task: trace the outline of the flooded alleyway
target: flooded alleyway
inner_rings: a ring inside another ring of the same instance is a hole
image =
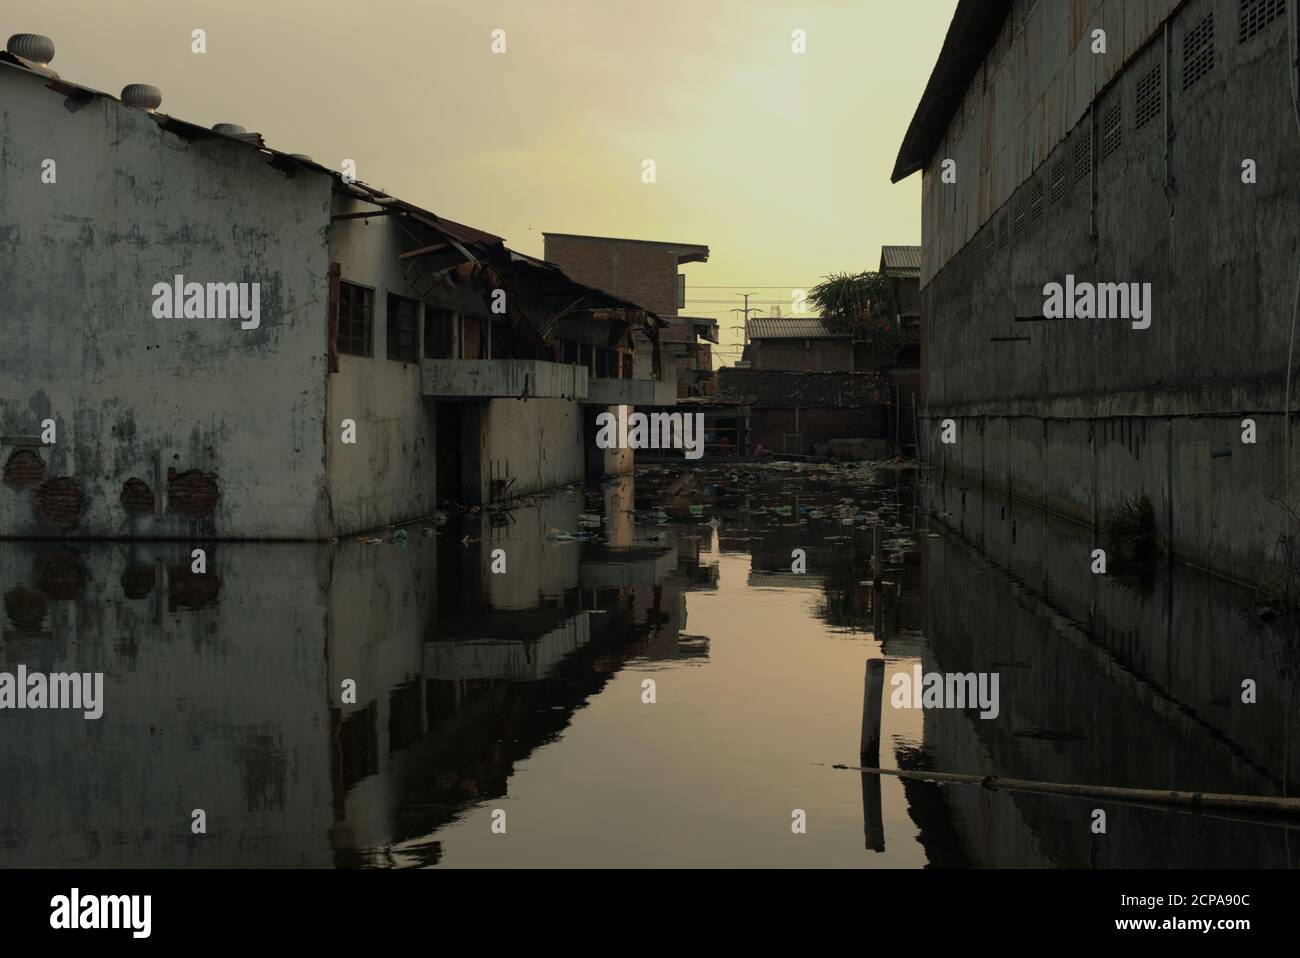
[[[0,546],[4,668],[103,670],[104,717],[34,711],[11,713],[0,753],[8,800],[0,806],[0,860],[6,865],[372,866],[1275,866],[1300,865],[1300,835],[1276,824],[1108,804],[1108,838],[1090,831],[1093,801],[869,777],[830,766],[857,763],[865,660],[886,660],[881,766],[1078,783],[1275,795],[1295,793],[1297,761],[1296,647],[1284,619],[1262,622],[1250,595],[1181,567],[1133,584],[1087,573],[1091,533],[1030,509],[905,469],[774,464],[700,467],[692,496],[667,497],[680,467],[643,467],[631,478],[447,516],[440,524],[330,545],[213,544],[199,576],[183,544],[7,542]],[[979,709],[893,709],[893,676],[930,672],[997,672],[1001,697],[997,718],[981,719]],[[871,589],[871,523],[884,525],[884,585]],[[1243,705],[1237,692],[1246,677],[1258,684],[1257,704]],[[205,810],[207,834],[190,834],[192,810]],[[791,830],[796,809],[806,816],[806,834]]]

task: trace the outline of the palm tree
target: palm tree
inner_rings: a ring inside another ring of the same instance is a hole
[[[857,274],[843,273],[830,274],[809,292],[809,301],[820,311],[823,322],[831,332],[852,334],[855,339],[866,340],[875,348],[898,348],[899,332],[894,317],[894,288],[890,278],[878,272],[865,271]]]

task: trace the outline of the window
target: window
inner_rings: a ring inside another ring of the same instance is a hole
[[[340,353],[367,357],[372,355],[373,290],[346,282],[339,282],[339,321],[337,348]]]
[[[1051,173],[1051,201],[1056,204],[1063,199],[1066,193],[1069,176],[1068,164],[1069,166],[1068,156],[1062,156],[1056,162]]]
[[[1286,4],[1285,0],[1239,0],[1239,42],[1244,43],[1254,37],[1268,24],[1281,17],[1285,10]]]
[[[998,223],[998,248],[1005,248],[1008,244],[1010,239],[1009,220],[1008,214],[1005,211],[1001,216]]]
[[[1184,36],[1184,47],[1182,89],[1187,90],[1214,68],[1214,20],[1212,12]]]
[[[1013,202],[1013,233],[1017,236],[1021,235],[1025,232],[1027,223],[1026,222],[1027,213],[1026,204],[1026,190],[1022,187],[1017,193]]]
[[[387,359],[405,362],[417,362],[419,353],[418,328],[419,303],[415,300],[389,293],[387,297]]]
[[[446,359],[455,358],[453,353],[455,316],[452,311],[431,306],[426,304],[424,324],[424,354],[426,358]]]
[[[1043,212],[1044,200],[1044,178],[1040,176],[1034,180],[1030,188],[1030,200],[1029,204],[1030,212],[1030,223],[1036,223],[1041,217]]]
[[[1136,128],[1140,128],[1152,120],[1161,116],[1163,108],[1162,65],[1158,63],[1140,78],[1136,87]]]
[[[1091,128],[1085,128],[1080,131],[1074,147],[1074,180],[1076,184],[1088,178],[1091,172]]]
[[[1117,98],[1108,108],[1103,115],[1102,158],[1106,159],[1113,155],[1122,146],[1122,119],[1121,100]]]

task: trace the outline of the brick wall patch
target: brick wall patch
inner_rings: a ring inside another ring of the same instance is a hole
[[[19,489],[37,486],[44,480],[46,471],[45,463],[39,454],[28,449],[18,449],[11,454],[6,463],[3,472],[3,484]]]
[[[68,477],[55,477],[41,483],[34,493],[36,510],[41,517],[51,524],[62,527],[73,526],[84,510],[85,500],[80,483],[75,479]]]
[[[120,500],[123,507],[127,513],[135,515],[149,514],[153,512],[155,502],[153,493],[147,483],[137,477],[131,477],[123,485]]]
[[[214,474],[204,473],[198,470],[191,470],[179,474],[169,467],[167,488],[168,510],[179,515],[196,518],[203,518],[213,515],[220,496],[217,478]]]

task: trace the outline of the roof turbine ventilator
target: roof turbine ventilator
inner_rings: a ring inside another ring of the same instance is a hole
[[[225,135],[234,136],[246,135],[247,131],[243,126],[232,123],[218,123],[213,125],[212,130],[217,133]]]
[[[55,46],[51,38],[45,36],[33,34],[16,34],[9,37],[6,48],[9,53],[29,61],[41,64],[48,64],[53,60],[55,53]]]
[[[160,89],[154,86],[145,84],[129,84],[121,90],[121,100],[125,105],[152,112],[160,106],[162,101],[162,95]]]

